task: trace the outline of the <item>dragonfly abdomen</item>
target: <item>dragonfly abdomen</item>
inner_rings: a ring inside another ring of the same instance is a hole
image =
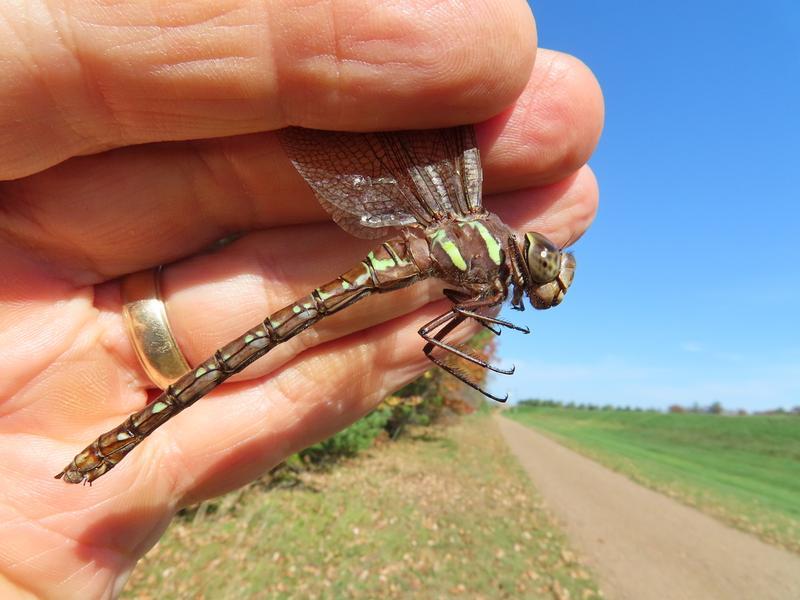
[[[371,293],[388,291],[407,286],[430,274],[430,261],[426,259],[426,244],[420,236],[408,235],[388,241],[372,252],[358,265],[331,281],[315,289],[304,297],[270,315],[261,323],[217,350],[213,355],[169,386],[153,402],[132,415],[117,427],[100,436],[86,448],[57,476],[70,483],[91,482],[112,468],[149,435],[164,423],[278,345],[292,338],[324,317],[339,311]]]

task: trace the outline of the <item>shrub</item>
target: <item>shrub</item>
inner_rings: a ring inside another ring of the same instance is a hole
[[[318,463],[333,459],[352,456],[370,447],[376,438],[381,434],[391,415],[391,409],[381,406],[358,421],[324,441],[313,445],[301,452],[300,456],[306,461]]]

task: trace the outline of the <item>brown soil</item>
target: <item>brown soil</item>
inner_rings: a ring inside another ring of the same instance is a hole
[[[646,488],[560,445],[541,434],[508,419],[497,417],[499,427],[510,447],[534,482],[546,503],[560,520],[576,548],[594,570],[607,597],[613,600],[702,600],[727,599],[791,600],[800,599],[800,556],[771,546],[747,534],[731,528],[696,510]]]

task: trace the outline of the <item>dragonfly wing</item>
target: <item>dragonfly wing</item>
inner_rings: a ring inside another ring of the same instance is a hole
[[[482,172],[478,147],[473,126],[461,126],[448,129],[404,131],[385,134],[385,143],[390,149],[390,157],[398,177],[406,180],[408,187],[414,189],[418,200],[431,212],[435,213],[434,220],[455,216],[465,217],[484,212],[481,201],[482,185]]]
[[[343,229],[354,235],[371,238],[380,237],[393,228],[413,226],[426,227],[439,220],[483,212],[481,201],[482,172],[473,130],[471,126],[447,129],[403,131],[379,133],[352,133],[290,128],[280,131],[281,141],[295,167],[313,189],[320,203]]]
[[[340,208],[336,205],[328,201],[325,196],[315,191],[315,194],[319,203],[332,217],[335,223],[345,231],[354,236],[369,239],[377,239],[386,237],[391,235],[396,228],[405,224],[377,227],[365,224],[363,214],[359,215],[348,212]],[[413,226],[416,222],[410,219],[406,225]],[[367,218],[379,218],[377,215],[371,214]]]

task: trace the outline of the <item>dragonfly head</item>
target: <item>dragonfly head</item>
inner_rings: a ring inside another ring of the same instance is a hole
[[[535,232],[527,232],[524,237],[523,256],[528,278],[526,291],[534,308],[539,309],[545,309],[558,305],[562,300],[573,280],[576,263],[573,255],[560,249],[545,236]]]

